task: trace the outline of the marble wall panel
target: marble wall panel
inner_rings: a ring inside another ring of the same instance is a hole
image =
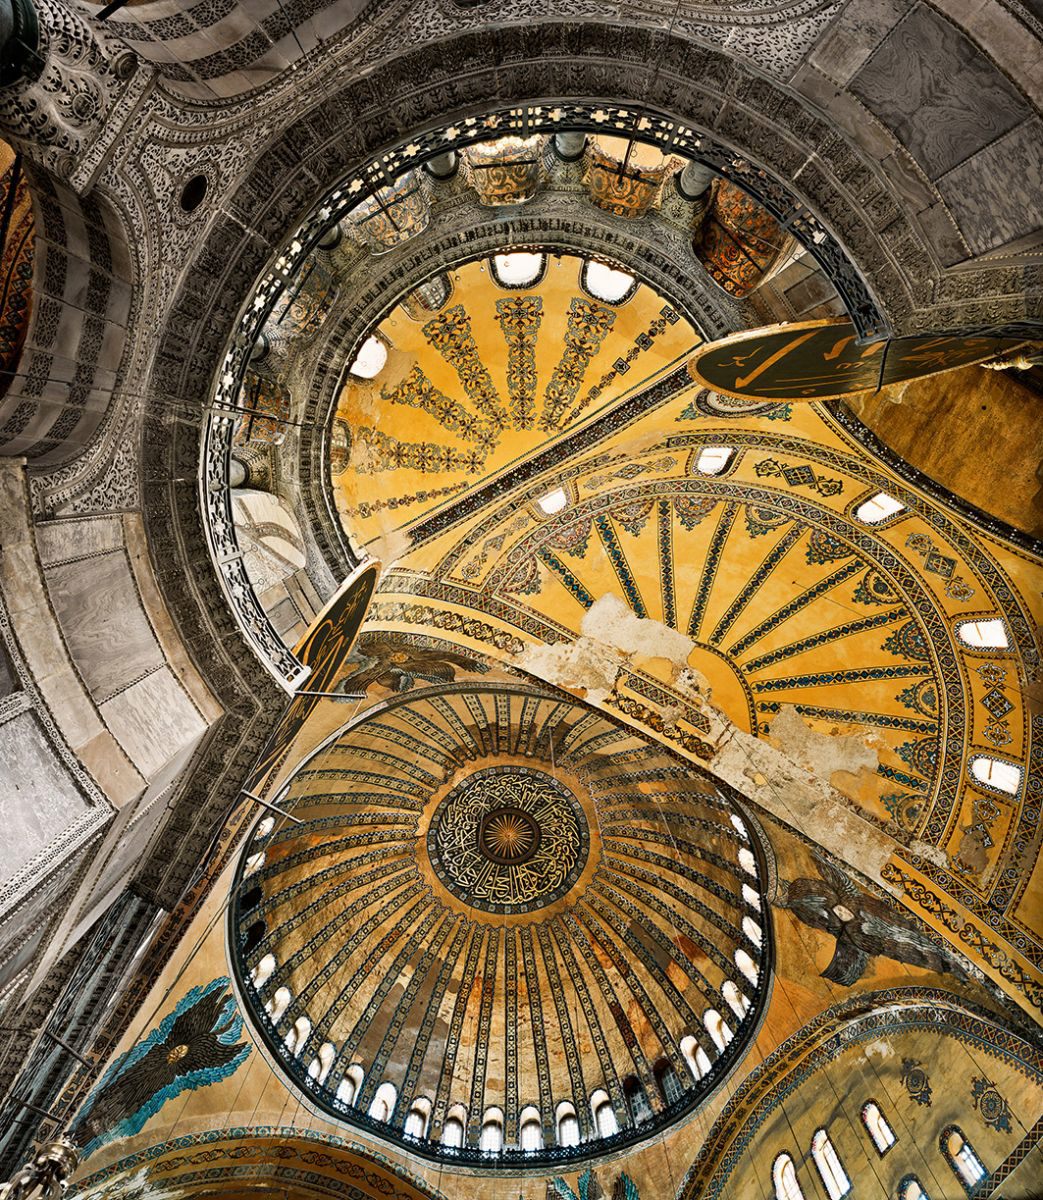
[[[162,664],[162,652],[144,613],[127,556],[120,550],[51,566],[45,570],[49,592],[72,657],[93,699],[100,705]]]
[[[199,737],[206,731],[207,724],[171,671],[164,666],[127,687],[101,706],[103,718],[139,771],[149,779],[163,768],[174,750]]]
[[[1037,116],[1015,128],[940,178],[938,188],[956,219],[965,238],[975,253],[986,253],[1039,230],[1043,238],[1043,121]]]
[[[0,791],[0,827],[4,832],[4,853],[0,858],[0,884],[11,880],[89,810],[89,805],[72,777],[62,766],[32,712],[23,712],[0,726],[0,778],[4,781]]]
[[[850,89],[903,142],[931,180],[938,178],[1029,117],[1031,110],[1022,96],[993,64],[964,34],[922,3],[915,6],[885,37],[878,48],[850,80]]]

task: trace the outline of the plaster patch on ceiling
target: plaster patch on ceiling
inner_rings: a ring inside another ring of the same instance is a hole
[[[687,671],[690,683],[693,674],[705,685],[705,680],[687,666],[688,657],[696,648],[695,640],[658,620],[638,617],[616,594],[606,593],[585,612],[580,627],[581,635],[601,642],[627,656],[633,655],[668,660],[678,670]]]
[[[779,713],[769,724],[771,739],[776,746],[784,749],[790,757],[816,777],[828,781],[840,791],[849,794],[850,782],[845,776],[860,776],[864,771],[875,772],[880,760],[872,736],[819,732],[802,719],[794,705],[783,705]]]

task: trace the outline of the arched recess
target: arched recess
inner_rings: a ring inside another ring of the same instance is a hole
[[[83,450],[104,420],[117,381],[125,344],[132,289],[131,258],[123,228],[105,199],[97,194],[80,195],[41,166],[23,158],[22,171],[32,202],[35,239],[31,289],[31,312],[18,363],[0,402],[0,455],[23,456],[40,465],[64,462]]]
[[[368,79],[330,90],[268,147],[226,202],[186,270],[183,290],[174,298],[146,387],[152,395],[206,396],[213,385],[231,330],[215,313],[229,313],[242,304],[302,214],[306,198],[334,186],[339,179],[415,131],[488,113],[491,96],[504,106],[533,97],[603,97],[611,79],[611,102],[648,105],[712,134],[733,151],[736,163],[754,164],[750,189],[828,216],[865,275],[891,326],[904,331],[1016,320],[1025,314],[1018,266],[980,272],[980,288],[958,303],[942,303],[935,255],[870,164],[807,105],[727,55],[661,31],[651,34],[622,26],[576,24],[482,30],[402,54],[383,71],[379,90]],[[242,711],[235,734],[215,738],[178,803],[192,805],[192,836],[164,845],[151,873],[175,888],[228,807],[245,774],[249,742],[262,738],[273,722],[262,701],[276,691],[259,666],[249,661],[213,570],[195,493],[169,484],[196,449],[196,429],[154,423],[146,440],[144,473],[158,485],[146,489],[145,512],[156,573],[164,593],[176,600],[178,631],[202,664],[223,705]],[[879,203],[858,202],[845,181],[853,170]],[[800,188],[791,202],[781,181],[799,176]],[[192,794],[205,778],[204,799]],[[298,173],[285,170],[288,161],[300,164]]]
[[[747,1077],[717,1118],[678,1192],[679,1200],[717,1200],[758,1190],[761,1171],[781,1151],[801,1162],[818,1128],[827,1124],[851,1178],[855,1195],[879,1191],[878,1156],[866,1139],[860,1113],[870,1087],[890,1096],[897,1140],[887,1153],[888,1173],[896,1179],[915,1174],[930,1194],[951,1194],[953,1177],[938,1151],[939,1139],[951,1122],[952,1108],[933,1101],[940,1096],[966,1096],[970,1107],[975,1078],[987,1075],[988,1086],[1026,1110],[1037,1111],[1043,1095],[1043,1057],[1032,1029],[1017,1018],[1008,1020],[941,989],[895,988],[866,994],[829,1008],[784,1042]],[[989,1186],[997,1188],[1022,1168],[1039,1133],[1018,1127],[977,1123],[975,1142],[990,1172]],[[1031,1167],[1016,1178],[1031,1184]],[[810,1173],[803,1178],[810,1194]],[[1015,1184],[1009,1194],[1022,1194]]]
[[[383,1157],[378,1159],[362,1146],[345,1138],[292,1127],[278,1129],[251,1127],[236,1129],[233,1136],[223,1128],[194,1133],[137,1151],[95,1171],[82,1168],[72,1182],[84,1200],[99,1200],[104,1195],[122,1194],[123,1190],[147,1179],[148,1185],[174,1189],[188,1200],[206,1195],[231,1200],[256,1191],[292,1195],[305,1200],[334,1200],[345,1195],[346,1180],[350,1180],[349,1193],[361,1200],[383,1200],[390,1195],[403,1200],[432,1200],[436,1194],[417,1175]],[[207,1163],[204,1179],[192,1166],[191,1147],[205,1148]]]

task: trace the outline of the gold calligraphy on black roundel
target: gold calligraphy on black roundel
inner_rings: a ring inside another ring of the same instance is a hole
[[[589,835],[584,810],[569,788],[547,772],[519,766],[503,766],[478,770],[455,786],[437,807],[427,833],[427,854],[443,886],[471,907],[490,913],[518,914],[545,907],[564,896],[581,876],[589,853]]]

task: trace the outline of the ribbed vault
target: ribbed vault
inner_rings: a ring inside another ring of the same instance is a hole
[[[476,1162],[566,1160],[642,1139],[690,1110],[726,1076],[752,1031],[769,976],[770,939],[754,837],[726,790],[667,751],[574,701],[526,685],[479,683],[418,688],[378,706],[331,741],[296,773],[283,802],[303,823],[275,831],[262,822],[244,852],[233,924],[245,1000],[270,1049],[297,1085],[333,1115],[426,1152]],[[401,646],[397,662],[417,672],[438,671],[437,654]]]

